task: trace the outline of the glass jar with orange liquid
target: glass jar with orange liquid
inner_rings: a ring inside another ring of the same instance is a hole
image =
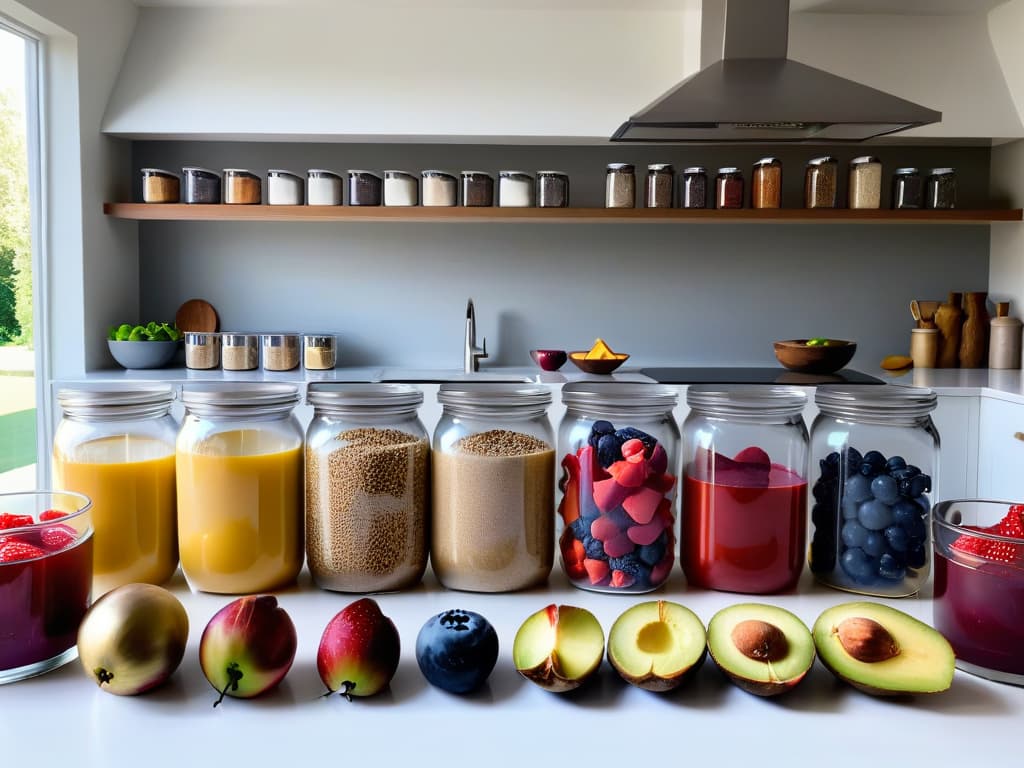
[[[173,576],[178,564],[175,486],[175,443],[178,427],[169,410],[175,395],[170,385],[134,385],[130,387],[103,386],[59,389],[58,400],[64,415],[55,432],[52,457],[55,488],[81,493],[93,500],[92,518],[94,527],[93,598],[121,585],[134,582],[161,584]]]
[[[245,594],[271,590],[291,583],[303,564],[303,433],[293,411],[300,398],[294,385],[265,383],[224,385],[185,385],[181,396],[187,412],[177,439],[178,534],[182,569],[191,590],[227,594]]]

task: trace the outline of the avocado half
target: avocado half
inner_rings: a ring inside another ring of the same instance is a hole
[[[825,666],[839,678],[867,694],[883,696],[938,693],[949,689],[953,679],[955,660],[953,649],[941,633],[910,615],[886,605],[869,602],[851,602],[829,608],[820,615],[814,625],[812,633],[818,654]]]
[[[610,629],[606,656],[612,667],[628,682],[644,689],[659,692],[674,689],[692,677],[706,656],[706,630],[699,617],[686,607],[670,601],[658,600],[636,604],[621,614]]]
[[[714,615],[708,625],[708,649],[713,659],[734,684],[753,694],[761,696],[774,696],[790,690],[803,679],[813,664],[815,656],[815,646],[810,632],[805,624],[795,615],[780,607],[757,603],[742,603],[725,608]]]

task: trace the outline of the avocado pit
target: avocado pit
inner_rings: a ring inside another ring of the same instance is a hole
[[[869,618],[857,616],[847,618],[838,624],[835,631],[843,648],[852,658],[865,663],[877,663],[891,659],[900,654],[899,645],[888,630],[881,623]]]
[[[765,662],[777,662],[788,654],[789,646],[785,634],[775,625],[761,620],[749,619],[737,623],[731,633],[731,640],[738,650],[749,659]]]

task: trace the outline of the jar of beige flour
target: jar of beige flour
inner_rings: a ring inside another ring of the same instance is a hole
[[[373,592],[405,589],[418,584],[425,570],[428,555],[429,491],[429,437],[417,414],[423,399],[422,391],[406,384],[364,384],[310,383],[307,389],[307,401],[315,410],[306,435],[305,458],[306,496],[305,509],[307,557],[312,578],[321,588],[345,592]]]
[[[438,580],[447,588],[479,592],[506,592],[544,584],[553,565],[555,446],[554,434],[547,415],[552,395],[547,387],[512,384],[480,384],[452,383],[440,385],[438,399],[444,409],[434,434],[432,461],[433,508],[432,512],[431,563]]]

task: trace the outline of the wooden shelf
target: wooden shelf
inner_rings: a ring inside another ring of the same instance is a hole
[[[712,209],[659,209],[444,207],[394,207],[162,204],[128,203],[105,203],[103,209],[106,215],[122,219],[174,221],[329,221],[372,222],[386,221],[409,222],[466,223],[476,222],[589,223],[882,223],[974,224],[1022,221],[1022,209],[969,210],[965,209],[939,210],[761,209],[718,210]]]

